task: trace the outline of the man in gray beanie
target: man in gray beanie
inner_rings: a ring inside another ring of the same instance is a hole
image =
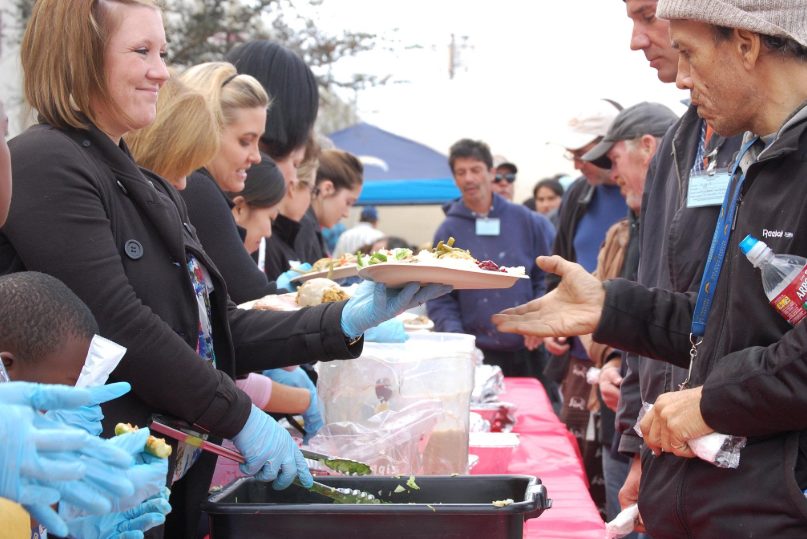
[[[671,43],[680,53],[676,84],[689,92],[699,114],[721,135],[744,134],[746,142],[729,173],[730,180],[714,232],[703,280],[696,294],[676,293],[617,279],[601,284],[578,266],[556,257],[538,259],[540,268],[563,277],[561,285],[551,294],[493,317],[498,330],[541,336],[572,335],[593,331],[595,341],[691,369],[682,390],[661,395],[640,424],[648,449],[643,450],[639,508],[647,529],[655,539],[686,537],[807,537],[807,413],[807,324],[789,325],[768,300],[761,285],[760,272],[745,259],[737,245],[747,235],[763,238],[774,252],[807,257],[807,111],[807,11],[803,2],[764,0],[705,1],[659,0],[656,15],[670,19]],[[688,442],[712,432],[748,437],[736,469],[723,469],[695,456]],[[693,229],[688,232],[694,236],[712,232]],[[705,184],[694,190],[708,191],[711,185]]]

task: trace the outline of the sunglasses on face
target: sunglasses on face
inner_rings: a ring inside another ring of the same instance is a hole
[[[499,183],[503,181],[512,184],[516,179],[516,174],[512,173],[505,174],[496,174],[494,179],[494,183]]]

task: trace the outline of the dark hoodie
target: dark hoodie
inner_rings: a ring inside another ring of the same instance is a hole
[[[434,243],[454,237],[456,241],[455,246],[469,250],[477,260],[491,260],[500,265],[509,266],[524,266],[531,280],[521,280],[512,287],[504,289],[461,290],[428,302],[429,315],[435,323],[437,331],[465,333],[476,335],[478,347],[484,350],[511,351],[523,348],[523,336],[497,332],[491,322],[491,316],[501,310],[519,305],[541,296],[545,291],[544,274],[535,264],[535,257],[550,254],[554,238],[554,228],[546,218],[520,205],[513,204],[494,194],[493,205],[489,218],[500,218],[500,234],[496,236],[477,236],[475,227],[476,217],[460,199],[445,206],[446,219],[439,227],[434,237]]]

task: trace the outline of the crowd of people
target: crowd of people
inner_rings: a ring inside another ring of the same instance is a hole
[[[424,304],[438,331],[472,334],[486,362],[500,367],[505,375],[538,378],[581,450],[592,498],[607,521],[637,502],[636,534],[658,539],[684,537],[801,537],[807,535],[807,426],[799,410],[807,394],[806,327],[789,325],[768,302],[756,270],[735,246],[747,234],[764,237],[775,252],[807,256],[802,230],[807,113],[807,12],[799,0],[625,0],[621,6],[634,24],[629,47],[643,52],[660,80],[690,91],[691,101],[682,117],[660,103],[644,102],[626,107],[608,98],[582,102],[554,138],[581,176],[565,187],[560,175],[539,180],[524,203],[513,202],[518,167],[482,141],[462,138],[449,148],[448,163],[461,197],[447,203],[433,243],[452,237],[477,259],[524,267],[529,278],[503,290],[453,290],[447,285],[412,283],[396,289],[362,280],[348,300],[286,312],[238,309],[243,302],[293,289],[292,278],[322,258],[407,244],[382,233],[377,208],[365,207],[353,229],[336,228],[360,198],[364,171],[359,157],[331,147],[314,132],[320,97],[313,72],[296,54],[275,42],[260,40],[239,44],[223,58],[171,73],[164,60],[167,39],[155,0],[37,0],[21,44],[25,100],[38,113],[38,123],[6,143],[7,119],[0,145],[0,431],[7,442],[0,450],[0,526],[14,533],[77,537],[198,537],[206,528],[200,509],[216,472],[216,456],[173,440],[170,459],[157,458],[143,451],[153,414],[165,415],[195,426],[212,442],[230,441],[246,460],[240,471],[285,489],[294,481],[310,487],[312,477],[292,436],[268,412],[302,414],[305,443],[323,426],[312,362],[358,358],[365,339],[384,340],[395,331],[378,331],[405,310]],[[689,442],[714,431],[748,438],[736,469],[723,469],[696,457]],[[126,349],[107,382],[77,388],[87,356],[102,353],[100,335]],[[113,437],[118,422],[144,428]]]

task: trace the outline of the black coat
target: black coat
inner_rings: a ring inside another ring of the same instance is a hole
[[[726,471],[698,459],[682,459],[666,453],[657,458],[643,451],[639,504],[645,525],[653,538],[704,537],[807,537],[807,500],[801,491],[807,488],[807,369],[807,323],[792,327],[768,304],[759,273],[741,252],[737,244],[749,233],[764,240],[775,253],[792,254],[807,258],[807,213],[804,209],[807,191],[807,108],[803,110],[747,171],[721,274],[716,286],[709,320],[692,369],[692,387],[703,386],[700,410],[706,423],[717,432],[750,437],[736,469]],[[606,299],[600,324],[593,339],[686,368],[689,364],[690,332],[695,294],[645,288],[621,279],[606,283]],[[712,235],[712,230],[691,230],[692,234]],[[729,189],[734,192],[738,183],[736,176]]]
[[[144,425],[150,413],[160,411],[203,426],[216,435],[231,438],[242,429],[250,410],[250,400],[231,380],[237,374],[305,361],[356,357],[362,347],[347,348],[340,326],[342,303],[289,314],[238,310],[228,297],[226,285],[212,260],[205,254],[188,219],[185,206],[175,189],[156,175],[137,168],[123,143],[119,148],[97,128],[57,130],[47,125],[36,125],[10,142],[14,182],[12,210],[0,237],[0,271],[34,270],[48,273],[62,280],[89,306],[98,321],[101,334],[129,349],[111,379],[131,382],[132,392],[104,407],[104,428],[108,434],[119,420]],[[190,252],[208,269],[215,289],[210,297],[216,365],[202,359],[195,352],[198,335],[198,309],[186,262]]]
[[[283,273],[290,269],[292,261],[296,266],[303,262],[301,255],[295,249],[295,240],[301,229],[301,224],[280,214],[273,223],[272,228],[273,232],[271,237],[267,238],[265,249],[265,264],[264,269],[268,279],[275,280]]]
[[[189,217],[205,250],[215,263],[227,284],[230,297],[235,303],[239,304],[278,292],[275,283],[268,280],[265,273],[260,269],[244,247],[243,238],[231,212],[232,203],[215,181],[205,169],[200,169],[192,174],[187,181],[187,187],[180,193],[187,206]]]

